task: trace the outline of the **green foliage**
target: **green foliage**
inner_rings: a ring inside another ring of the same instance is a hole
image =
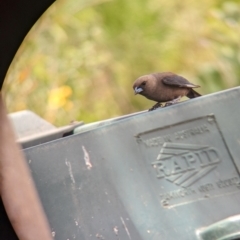
[[[240,5],[239,1],[204,0],[200,1],[187,0],[181,1],[143,0],[136,1],[120,0],[107,1],[101,0],[90,1],[82,0],[61,0],[52,5],[31,30],[18,52],[9,70],[4,88],[8,108],[11,112],[26,109],[30,109],[56,125],[66,124],[72,120],[96,121],[149,108],[154,104],[140,96],[133,96],[132,83],[137,77],[151,72],[164,71],[173,71],[186,77],[192,82],[202,86],[200,93],[206,94],[239,85],[240,79]]]

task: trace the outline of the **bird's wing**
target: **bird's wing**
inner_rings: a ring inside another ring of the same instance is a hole
[[[170,75],[172,76],[167,76],[163,78],[162,82],[167,85],[172,86],[178,87],[193,88],[200,87],[197,85],[193,84],[189,82],[184,78],[180,76],[176,75]]]

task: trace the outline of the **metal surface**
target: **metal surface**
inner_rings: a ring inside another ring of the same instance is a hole
[[[8,115],[13,125],[15,133],[17,137],[17,141],[21,144],[22,148],[27,148],[51,141],[70,135],[74,133],[74,129],[79,126],[83,125],[83,122],[74,122],[66,126],[58,128],[54,126],[40,117],[34,113],[27,110],[18,112],[12,113]]]
[[[40,132],[37,134],[31,135],[31,136],[18,139],[18,142],[21,144],[22,148],[27,148],[41,144],[46,143],[51,141],[56,140],[63,137],[71,135],[74,133],[74,129],[79,126],[84,124],[82,123],[84,122],[75,122],[71,124],[63,127],[57,128],[55,130],[51,130],[44,132]]]
[[[22,139],[20,138],[28,137],[41,133],[48,132],[54,130],[58,129],[57,128],[51,124],[34,113],[28,110],[24,110],[24,111],[15,112],[8,115],[13,125],[16,134],[17,139]]]
[[[238,215],[236,216],[230,217],[221,221],[220,221],[198,231],[197,232],[198,235],[200,240],[227,240],[240,239],[240,215]]]
[[[82,133],[85,132],[96,129],[96,128],[105,126],[109,125],[113,123],[115,123],[120,120],[121,120],[138,115],[147,111],[142,111],[144,112],[139,112],[131,114],[125,115],[118,117],[108,119],[91,123],[79,126],[74,129],[74,134]]]
[[[240,93],[240,87],[187,101],[176,105],[126,118],[101,127],[31,148],[24,151],[51,226],[53,234],[57,240],[88,239],[124,239],[145,240],[198,239],[197,230],[234,215],[240,214],[239,204],[240,198],[239,177],[240,157],[240,131],[239,127],[240,111],[239,107]]]

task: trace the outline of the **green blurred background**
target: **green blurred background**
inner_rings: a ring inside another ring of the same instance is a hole
[[[140,0],[136,1],[122,0],[107,1],[103,0],[59,0],[52,5],[31,30],[18,52],[8,72],[3,91],[5,95],[7,105],[10,112],[26,109],[32,110],[47,120],[58,126],[66,124],[73,120],[82,120],[90,122],[130,113],[150,108],[154,103],[141,96],[133,96],[132,83],[137,77],[151,72],[172,71],[185,77],[190,81],[201,86],[200,93],[207,94],[240,85],[240,1],[201,0],[203,1],[187,0],[174,1],[166,0]]]

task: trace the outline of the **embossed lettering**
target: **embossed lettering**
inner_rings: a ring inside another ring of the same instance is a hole
[[[152,164],[155,166],[157,173],[157,178],[162,178],[166,176],[164,175],[168,175],[168,174],[166,170],[166,166],[165,166],[163,161],[161,162],[160,162],[157,164]]]
[[[190,137],[194,135],[201,134],[207,132],[209,132],[210,131],[207,125],[205,124],[203,125],[189,129],[184,130],[176,132],[175,133],[175,139],[177,140],[184,139]]]
[[[155,168],[157,172],[157,178],[169,177],[169,176],[194,170],[199,171],[204,168],[219,163],[220,161],[217,150],[216,149],[211,147],[212,148],[206,148],[202,150],[194,151],[190,152],[190,151],[184,154],[180,155],[174,155],[170,157],[162,159],[161,160],[161,155],[158,155],[157,159],[158,160],[152,163],[152,164]]]
[[[237,185],[239,184],[240,180],[238,177],[236,177],[232,178],[223,180],[220,180],[216,183],[219,188],[224,188],[232,186]]]
[[[144,144],[149,147],[154,147],[159,145],[163,145],[166,142],[171,142],[174,140],[172,139],[178,140],[185,139],[193,136],[198,134],[202,134],[210,131],[207,125],[206,124],[192,128],[183,130],[176,132],[171,135],[165,135],[152,138],[143,140]]]
[[[208,166],[212,164],[216,164],[216,163],[220,162],[220,161],[217,150],[215,148],[211,147],[212,148],[204,149],[205,150],[195,152],[195,153],[198,157],[199,161],[200,162],[202,167]]]
[[[143,140],[143,142],[144,142],[146,146],[154,147],[155,146],[161,145],[165,142],[171,142],[172,140],[170,135],[164,135],[166,136],[161,136],[149,139]]]
[[[160,198],[163,199],[167,199],[167,200],[179,198],[184,198],[184,197],[196,194],[196,191],[190,188],[185,188],[187,189],[180,189],[173,191],[162,194],[160,194]]]
[[[173,161],[172,162],[172,174],[175,174],[183,172],[183,170],[181,166],[180,167],[180,163],[179,163],[175,160]]]
[[[208,183],[208,184],[203,185],[198,188],[199,191],[202,192],[208,192],[214,190],[214,185],[212,183]]]
[[[188,153],[182,156],[182,159],[183,157],[188,167],[188,170],[191,170],[197,167],[198,167],[197,164],[196,154],[195,154],[191,152],[189,153]]]
[[[148,170],[151,163],[152,169],[151,173],[155,176],[156,180],[154,184],[154,188],[159,194],[159,198],[162,206],[167,208],[176,207],[196,201],[228,194],[233,194],[240,190],[240,181],[239,172],[233,158],[230,153],[227,145],[224,139],[225,135],[221,132],[221,128],[215,119],[214,113],[208,116],[203,116],[198,118],[167,125],[163,125],[159,124],[159,127],[153,128],[150,126],[148,131],[137,134],[141,140],[139,144],[141,150],[144,154]]]

